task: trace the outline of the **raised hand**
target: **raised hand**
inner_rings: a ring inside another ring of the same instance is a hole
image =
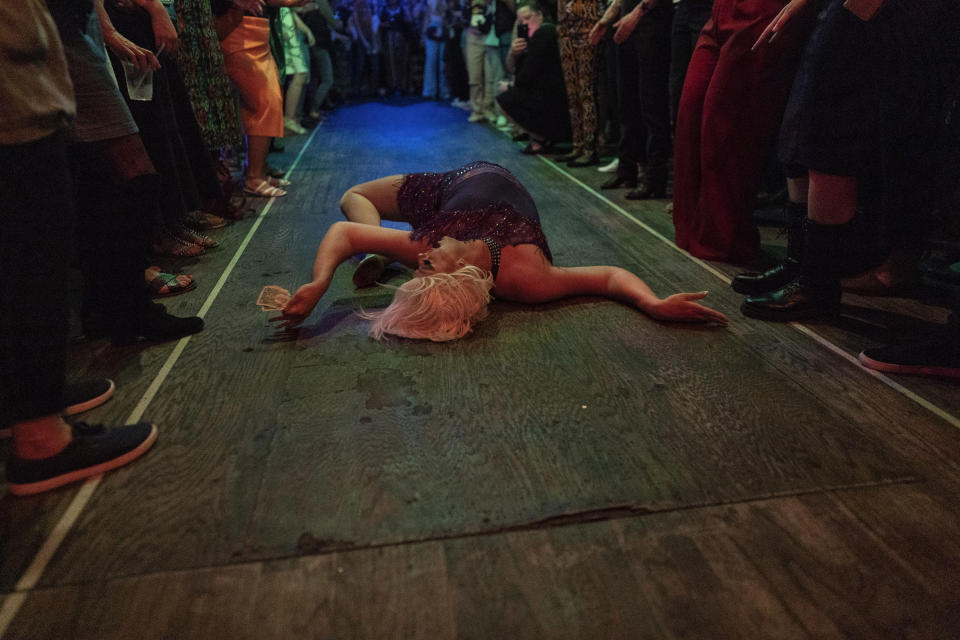
[[[680,293],[669,296],[646,309],[647,313],[656,319],[675,322],[712,322],[724,325],[729,324],[726,316],[720,312],[701,305],[694,301],[702,299],[706,296],[707,291],[695,293]]]

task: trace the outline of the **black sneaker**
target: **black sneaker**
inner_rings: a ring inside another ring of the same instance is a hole
[[[154,425],[144,422],[117,428],[79,423],[73,426],[73,439],[62,452],[49,458],[30,460],[11,456],[6,463],[6,474],[9,491],[15,495],[30,495],[54,489],[122,466],[138,458],[152,446],[158,434]]]
[[[83,318],[83,330],[88,339],[110,337],[116,343],[122,344],[136,342],[141,340],[154,341],[163,341],[176,339],[202,331],[204,324],[203,318],[195,317],[179,317],[169,314],[164,306],[158,303],[148,302],[130,317],[91,313]]]
[[[69,416],[87,411],[103,404],[112,397],[116,386],[111,379],[100,379],[67,384],[64,392],[65,406],[64,413]]]
[[[867,368],[885,372],[960,378],[960,341],[952,337],[939,337],[898,344],[867,348],[859,354],[859,361]]]

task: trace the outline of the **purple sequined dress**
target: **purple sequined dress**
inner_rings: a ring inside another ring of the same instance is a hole
[[[476,161],[455,170],[444,173],[418,173],[405,175],[398,194],[399,212],[413,225],[412,240],[426,239],[435,244],[445,235],[463,241],[489,238],[501,246],[532,244],[540,248],[551,263],[552,256],[541,228],[538,212],[530,195],[516,177],[499,165],[483,161]]]

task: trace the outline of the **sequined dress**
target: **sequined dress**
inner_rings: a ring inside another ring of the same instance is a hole
[[[447,173],[418,173],[405,175],[398,194],[399,213],[414,227],[410,237],[415,240],[426,239],[435,244],[445,235],[463,241],[489,238],[502,247],[523,244],[532,244],[541,249],[548,260],[552,263],[552,256],[541,226],[538,212],[531,196],[519,181],[506,169],[490,162],[476,161]]]

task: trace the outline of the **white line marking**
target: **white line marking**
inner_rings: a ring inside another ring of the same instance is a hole
[[[101,481],[102,474],[87,479],[80,487],[78,492],[15,586],[15,591],[6,597],[0,610],[0,638],[2,638],[26,599],[27,593],[35,587],[52,558],[87,504]],[[180,339],[124,424],[138,422],[175,365],[193,336],[187,336]],[[263,221],[270,211],[276,199],[270,199],[251,227],[197,314],[203,318],[211,307]],[[307,139],[285,176],[289,176],[297,166],[302,156],[319,130],[318,125]]]
[[[803,324],[793,322],[789,325],[853,364],[861,371],[871,376],[948,423],[954,427],[960,429],[960,419],[880,372],[864,367],[857,358]],[[731,284],[731,278],[704,261],[691,255],[686,251],[680,248],[672,241],[612,201],[561,168],[549,158],[539,155],[540,160],[581,187],[642,228],[668,246],[715,276],[726,284]]]

